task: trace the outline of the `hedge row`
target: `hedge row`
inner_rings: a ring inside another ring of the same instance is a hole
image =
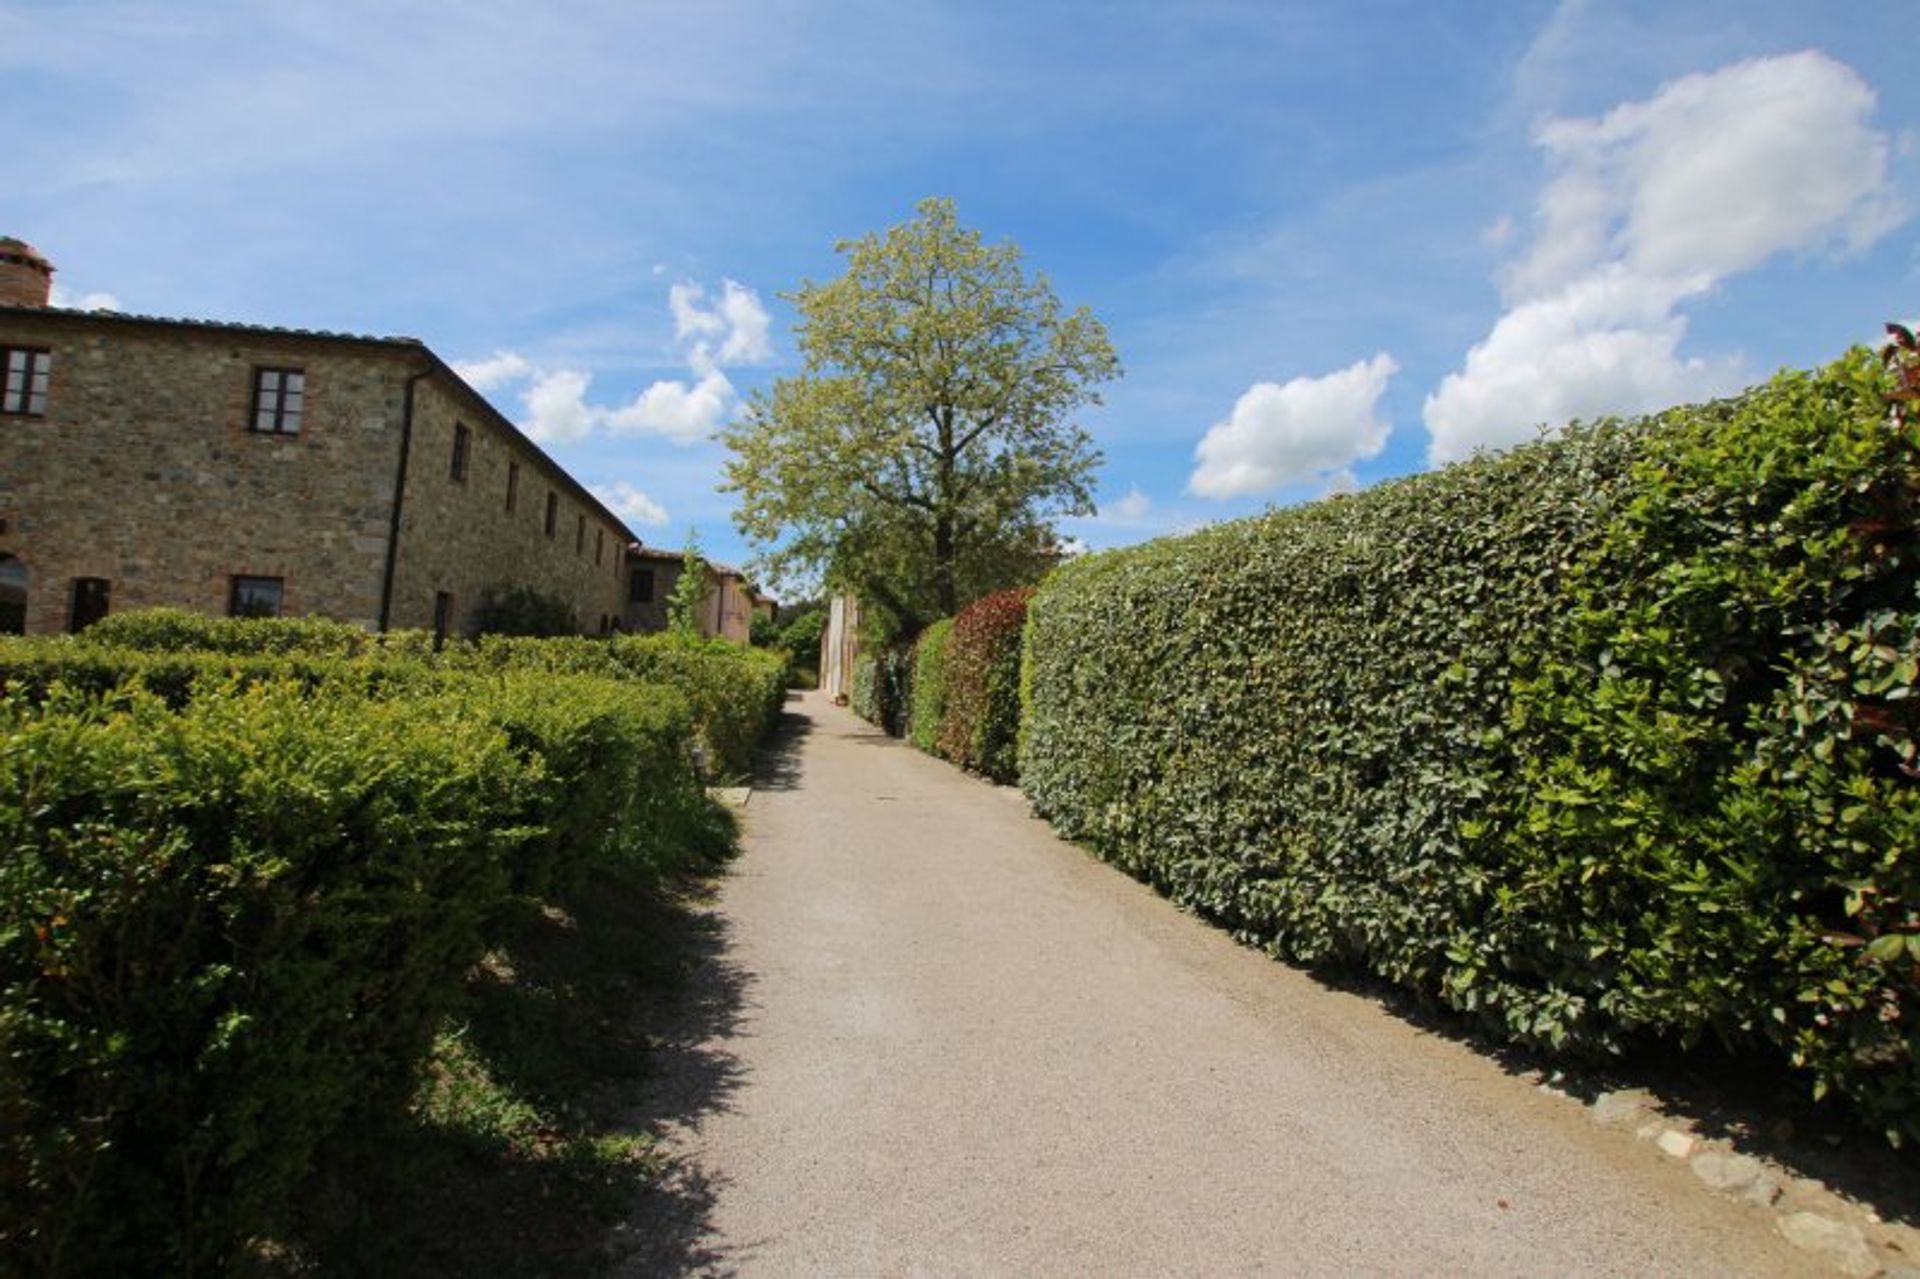
[[[983,597],[953,617],[930,624],[911,644],[862,654],[856,659],[850,705],[855,712],[927,752],[1004,783],[1016,777],[1016,746],[1019,734],[1021,637],[1032,588],[1018,588]]]
[[[609,859],[664,869],[716,852],[726,839],[692,760],[692,714],[681,694],[650,684],[528,669],[532,657],[484,678],[381,656],[311,656],[250,635],[225,653],[137,652],[66,640],[0,643],[0,924],[0,1244],[25,1272],[58,1274],[223,1268],[257,1239],[279,1233],[307,1179],[405,1108],[438,1018],[514,893],[546,893]]]
[[[1786,375],[1735,400],[1569,430],[1563,437],[1329,501],[1066,564],[1033,600],[1027,634],[1021,784],[1059,830],[1253,941],[1299,961],[1349,961],[1443,1001],[1522,1044],[1598,1054],[1649,1038],[1771,1049],[1881,1122],[1891,1137],[1920,1135],[1920,793],[1915,746],[1920,619],[1914,524],[1920,440],[1886,411],[1891,378],[1868,351],[1813,373]]]
[[[1019,689],[1023,632],[1032,588],[1019,588],[991,594],[966,607],[955,618],[947,657],[946,696],[937,737],[937,752],[960,766],[1006,784],[1016,781],[1020,707]]]
[[[106,617],[78,637],[76,646],[108,655],[96,658],[109,676],[122,664],[121,652],[149,653],[150,681],[171,686],[190,679],[216,655],[253,660],[255,670],[269,669],[272,658],[290,659],[313,678],[344,678],[333,662],[361,662],[367,682],[420,678],[423,670],[496,672],[521,669],[632,679],[677,688],[691,705],[703,748],[714,771],[737,776],[750,770],[756,745],[774,720],[784,699],[788,659],[778,651],[748,648],[723,641],[662,634],[540,639],[494,636],[436,644],[428,632],[404,631],[375,636],[349,624],[320,619],[234,619],[209,617],[181,610],[161,609]],[[38,658],[49,668],[79,669],[89,660],[61,644]],[[29,659],[9,656],[8,665],[24,665]]]

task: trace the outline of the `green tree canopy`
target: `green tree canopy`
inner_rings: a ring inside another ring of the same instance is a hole
[[[912,222],[835,246],[849,261],[842,277],[785,295],[800,312],[796,335],[805,369],[752,397],[743,416],[722,434],[732,451],[725,488],[741,495],[735,519],[771,577],[812,574],[853,590],[891,615],[901,630],[913,630],[992,590],[1033,579],[1055,555],[1054,519],[1094,511],[1090,482],[1101,459],[1086,431],[1067,420],[1076,409],[1101,402],[1095,386],[1121,373],[1103,326],[1083,307],[1066,314],[1044,276],[1025,273],[1016,244],[983,245],[979,233],[960,227],[950,199],[923,200]]]

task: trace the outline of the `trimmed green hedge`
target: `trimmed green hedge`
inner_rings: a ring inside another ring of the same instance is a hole
[[[492,671],[439,669],[380,650],[353,657],[172,651],[140,652],[77,639],[0,641],[0,848],[0,1129],[0,1242],[25,1271],[56,1274],[223,1268],[253,1240],[283,1228],[308,1176],[405,1108],[438,1016],[518,893],[548,894],[611,862],[662,872],[713,858],[729,838],[695,767],[688,699],[619,665],[617,679],[564,672],[586,654],[550,654],[549,669],[524,650]],[[774,675],[759,664],[751,684],[762,720]]]
[[[1017,588],[986,596],[965,608],[953,619],[952,637],[947,650],[945,714],[938,735],[939,752],[957,764],[1004,784],[1016,780],[1020,706],[1019,688],[1023,629],[1033,588]]]
[[[1920,1134],[1920,946],[1914,697],[1920,638],[1914,535],[1920,441],[1886,412],[1891,379],[1870,352],[1857,351],[1820,372],[1786,375],[1735,400],[1573,429],[1559,438],[1337,499],[1063,565],[1033,600],[1027,632],[1021,784],[1060,830],[1256,943],[1301,961],[1350,961],[1462,1010],[1520,1044],[1598,1054],[1649,1037],[1770,1048],[1900,1136]]]
[[[202,692],[177,712],[149,693],[0,700],[0,982],[1,1239],[22,1272],[58,1275],[220,1268],[251,1238],[274,1230],[328,1140],[362,1120],[404,1107],[437,1016],[480,949],[480,926],[502,895],[528,777],[502,732],[453,701],[312,696],[290,683]]]
[[[161,691],[189,684],[203,670],[220,666],[219,655],[231,659],[231,667],[277,672],[272,659],[291,660],[305,679],[338,680],[354,674],[337,662],[353,658],[369,683],[420,678],[421,670],[496,672],[518,669],[629,679],[675,687],[691,705],[703,748],[715,772],[737,776],[751,770],[754,749],[779,715],[788,675],[788,658],[776,650],[752,649],[725,641],[661,634],[605,638],[485,635],[473,641],[450,640],[437,647],[428,632],[400,631],[378,637],[348,624],[319,619],[242,619],[206,617],[180,610],[162,609],[109,616],[77,638],[40,641],[44,648],[0,653],[0,678],[33,679],[33,666],[112,687],[131,653],[144,654],[149,686]],[[84,674],[90,660],[98,669],[98,678]]]
[[[950,637],[954,627],[953,619],[941,619],[923,629],[912,646],[911,659],[910,705],[907,718],[907,737],[916,748],[931,754],[940,754],[937,744],[947,705],[947,661]]]
[[[849,702],[854,713],[884,729],[891,736],[905,735],[911,700],[912,655],[910,646],[901,645],[859,653],[855,658]]]

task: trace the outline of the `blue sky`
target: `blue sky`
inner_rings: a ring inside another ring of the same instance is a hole
[[[1066,525],[1087,546],[1114,546],[1403,474],[1532,435],[1535,424],[1714,395],[1873,337],[1882,319],[1920,315],[1920,45],[1907,7],[1765,0],[1464,0],[1460,3],[791,3],[195,2],[0,1],[0,118],[9,122],[0,232],[32,241],[56,263],[62,301],[137,312],[418,336],[457,363],[654,544],[677,544],[691,526],[717,559],[747,559],[716,485],[725,453],[708,435],[751,391],[798,369],[783,291],[839,273],[834,242],[906,220],[921,197],[943,194],[990,240],[1014,239],[1067,303],[1088,305],[1107,325],[1127,372],[1081,420],[1105,451],[1100,516]]]

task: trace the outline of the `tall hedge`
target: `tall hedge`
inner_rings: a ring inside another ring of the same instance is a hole
[[[927,753],[939,754],[937,743],[947,707],[947,669],[949,642],[954,624],[952,619],[941,619],[927,626],[914,641],[911,652],[912,674],[910,688],[910,707],[907,719],[907,737],[914,746]]]
[[[1067,834],[1272,951],[1305,961],[1350,961],[1446,1002],[1519,1043],[1598,1054],[1650,1037],[1771,1049],[1881,1122],[1891,1137],[1920,1135],[1920,959],[1914,694],[1920,655],[1914,511],[1920,440],[1886,411],[1891,379],[1871,352],[1857,351],[1819,372],[1788,374],[1735,400],[1569,430],[1563,437],[1341,498],[1067,564],[1046,583],[1029,610],[1022,783],[1037,809]]]
[[[982,597],[955,616],[946,657],[945,713],[938,735],[939,752],[958,765],[1004,783],[1013,781],[1017,774],[1017,745],[1020,707],[1019,690],[1022,635],[1032,588],[1017,588]]]

